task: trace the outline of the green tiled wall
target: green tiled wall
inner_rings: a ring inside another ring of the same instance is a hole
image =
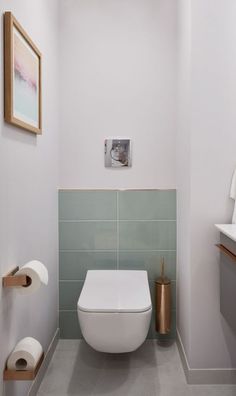
[[[62,338],[82,338],[78,322],[77,311],[77,302],[88,269],[143,269],[148,271],[150,289],[153,302],[153,317],[148,336],[150,338],[162,338],[155,330],[155,322],[154,281],[160,274],[160,258],[164,255],[166,266],[166,275],[172,279],[172,333],[164,337],[171,338],[175,337],[175,316],[176,299],[175,295],[176,283],[176,194],[175,190],[129,190],[125,191],[93,190],[61,190],[59,194],[59,241],[60,245],[59,284],[60,333]]]

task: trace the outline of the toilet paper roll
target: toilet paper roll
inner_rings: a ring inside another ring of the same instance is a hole
[[[16,346],[8,358],[7,363],[7,368],[10,370],[14,370],[18,371],[21,370],[25,371],[28,370],[32,371],[36,367],[39,360],[42,355],[43,351],[41,344],[35,339],[31,337],[27,337],[18,342]]]
[[[42,284],[48,285],[48,272],[46,267],[40,261],[34,260],[29,262],[23,266],[21,268],[17,273],[17,275],[25,275],[27,276],[28,284],[27,286],[20,286],[16,289],[22,294],[30,294],[38,290]]]

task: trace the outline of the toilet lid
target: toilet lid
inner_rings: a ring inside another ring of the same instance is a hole
[[[87,271],[87,273],[84,285],[78,301],[78,309],[89,312],[143,312],[148,310],[152,307],[149,288],[147,273],[146,271],[104,270]]]

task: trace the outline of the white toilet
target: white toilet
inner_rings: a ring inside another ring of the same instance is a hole
[[[143,343],[146,338],[149,328],[151,319],[152,309],[147,273],[146,271],[107,270],[93,270],[87,272],[86,278],[78,302],[78,316],[81,329],[83,336],[88,344],[98,351],[112,353],[121,353],[134,351]]]

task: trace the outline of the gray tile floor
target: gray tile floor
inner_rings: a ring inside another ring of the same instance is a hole
[[[226,385],[187,385],[185,379],[179,356],[177,347],[175,343],[170,344],[158,345],[157,340],[147,340],[140,349],[130,354],[114,355],[95,352],[83,340],[60,340],[45,377],[38,392],[38,396],[97,396],[101,395],[110,396],[188,396],[236,396],[236,386]]]

